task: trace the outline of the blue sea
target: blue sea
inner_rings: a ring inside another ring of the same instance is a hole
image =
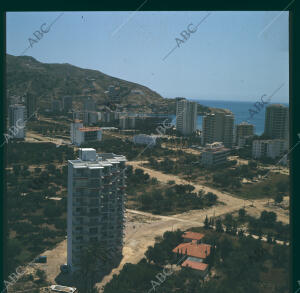
[[[260,135],[264,132],[265,111],[265,107],[261,109],[259,113],[253,115],[251,120],[249,113],[249,109],[255,110],[254,105],[253,107],[254,102],[233,101],[207,100],[200,100],[194,99],[192,100],[202,105],[215,108],[221,108],[230,110],[234,114],[235,118],[235,124],[238,124],[249,119],[249,122],[254,125],[254,130],[255,134]],[[197,121],[197,128],[202,130],[202,116],[198,116]],[[172,114],[172,123],[176,123],[176,116]],[[289,105],[285,103],[280,103],[287,106]]]

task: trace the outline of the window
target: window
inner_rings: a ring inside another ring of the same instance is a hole
[[[96,228],[90,228],[89,231],[91,234],[96,234],[98,231],[98,229]]]

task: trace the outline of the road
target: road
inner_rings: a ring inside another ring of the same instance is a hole
[[[144,254],[148,247],[153,245],[156,237],[162,236],[164,232],[178,229],[185,230],[192,227],[202,226],[206,216],[211,217],[216,217],[230,213],[236,212],[241,208],[245,207],[247,213],[253,215],[258,215],[264,210],[277,212],[277,219],[285,223],[289,223],[289,216],[287,211],[279,207],[267,205],[269,199],[262,199],[250,201],[235,197],[228,193],[223,192],[213,188],[198,184],[193,184],[196,192],[202,190],[205,192],[212,192],[218,196],[218,200],[222,203],[209,208],[198,210],[192,210],[184,213],[167,216],[156,215],[134,210],[127,210],[126,215],[125,242],[123,250],[123,258],[119,266],[116,268],[99,283],[96,285],[103,293],[103,286],[111,280],[113,275],[119,273],[122,269],[125,263],[138,263],[144,256]],[[48,260],[48,264],[39,264],[38,267],[46,271],[47,280],[53,284],[55,283],[55,279],[59,274],[59,269],[60,265],[66,263],[67,244],[67,240],[64,240],[53,249],[47,251],[42,254],[47,256]],[[165,174],[159,171],[153,170],[147,167],[141,166],[146,161],[130,161],[127,163],[135,168],[141,168],[151,176],[156,178],[163,183],[168,183],[170,180],[174,180],[176,184],[189,184],[189,182],[174,175],[170,174]]]
[[[258,216],[262,210],[272,211],[276,212],[278,220],[284,223],[289,223],[289,215],[288,210],[283,209],[273,204],[268,204],[270,200],[268,199],[246,200],[236,197],[226,192],[221,191],[213,188],[198,184],[192,183],[195,188],[195,191],[203,190],[205,192],[211,192],[217,195],[219,201],[224,203],[225,205],[215,207],[224,211],[222,214],[231,212],[232,208],[237,209],[247,206],[251,215]],[[144,163],[147,163],[147,161],[130,161],[126,163],[130,165],[134,168],[138,168],[142,169],[150,175],[150,177],[156,177],[160,182],[167,183],[172,180],[177,184],[190,184],[190,182],[172,174],[165,174],[159,171],[143,166]],[[289,197],[284,197],[285,201],[289,201]],[[183,213],[180,217],[182,218]]]

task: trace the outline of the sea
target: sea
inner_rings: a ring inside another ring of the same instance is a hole
[[[192,99],[191,101],[196,102],[204,106],[215,108],[221,108],[230,110],[234,114],[235,120],[235,124],[238,124],[244,121],[248,121],[250,123],[254,125],[254,133],[258,135],[262,135],[264,131],[265,115],[265,108],[267,104],[256,114],[254,114],[250,119],[249,110],[250,109],[256,110],[254,106],[254,102],[241,101],[237,101],[205,100]],[[201,130],[202,128],[202,116],[198,115],[197,120],[197,128]],[[176,115],[171,115],[172,120],[172,124],[176,124]],[[287,106],[289,105],[286,103],[280,103]]]

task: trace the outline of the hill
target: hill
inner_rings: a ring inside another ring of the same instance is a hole
[[[174,99],[165,99],[157,93],[142,85],[110,76],[99,71],[80,68],[67,63],[59,64],[49,64],[40,62],[29,56],[15,56],[7,54],[7,87],[9,95],[24,96],[27,92],[37,97],[37,104],[40,109],[50,109],[52,100],[55,99],[60,99],[64,96],[69,95],[73,97],[73,105],[75,109],[80,109],[84,98],[90,95],[95,100],[98,108],[113,101],[108,94],[108,89],[112,84],[117,89],[118,103],[123,110],[135,112],[162,113],[168,113],[173,114],[176,110],[176,103]],[[198,113],[211,112],[210,108],[198,104]]]

